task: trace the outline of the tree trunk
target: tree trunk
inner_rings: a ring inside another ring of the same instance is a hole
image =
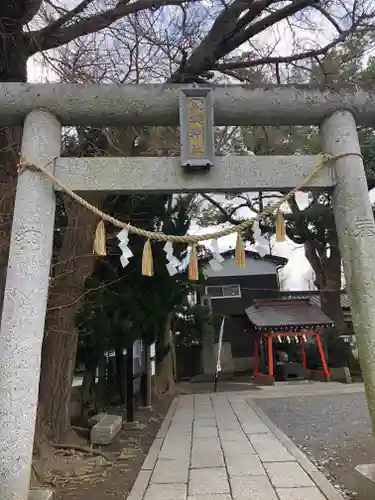
[[[166,320],[162,344],[162,350],[164,355],[162,359],[158,368],[157,385],[157,390],[159,394],[167,393],[169,394],[173,394],[174,388],[173,362],[172,358],[171,341],[171,322],[173,315],[172,311],[168,315]]]
[[[57,441],[62,441],[69,428],[69,407],[77,347],[78,336],[75,321],[76,314],[81,304],[85,281],[91,274],[93,270],[95,259],[92,253],[93,239],[96,225],[98,221],[96,216],[73,201],[66,197],[65,205],[68,221],[63,243],[58,257],[58,261],[54,266],[47,311],[45,337],[43,342],[41,372],[39,392],[39,405],[37,418],[40,422],[36,429],[44,428],[48,438]]]
[[[19,155],[22,136],[22,127],[5,127],[0,129],[0,251],[0,312],[2,308],[7,266],[14,203],[17,180],[17,171],[16,166],[20,160]],[[0,46],[0,60],[1,64],[0,75],[0,82],[27,82],[27,61],[30,54],[22,36],[22,19],[24,19],[27,3],[21,0],[16,0],[11,5],[0,5],[0,16],[2,23],[2,36]],[[5,8],[6,16],[1,16],[1,6]]]
[[[329,328],[325,329],[323,339],[328,351],[328,361],[331,366],[347,366],[350,362],[351,353],[350,344],[345,342],[340,336],[348,334],[349,329],[345,319],[341,304],[341,256],[337,244],[331,248],[330,254],[327,258],[325,248],[319,253],[315,243],[305,244],[306,256],[312,266],[316,276],[316,285],[320,293],[321,307],[323,311],[335,324],[335,329]]]

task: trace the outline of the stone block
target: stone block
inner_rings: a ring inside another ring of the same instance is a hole
[[[348,383],[352,383],[352,380],[350,371],[348,367],[344,367],[334,368],[330,367],[329,369],[331,376],[331,380],[334,381]]]
[[[224,467],[224,461],[219,440],[218,438],[198,439],[200,438],[193,440],[192,452],[191,461],[191,467],[194,468],[220,467]]]
[[[52,490],[46,489],[39,488],[35,489],[31,489],[29,493],[28,500],[53,500],[54,494]]]
[[[264,466],[268,474],[272,484],[277,488],[288,488],[311,487],[315,486],[311,479],[297,462],[278,462],[276,463],[266,463]]]
[[[103,412],[101,412],[91,417],[93,421],[97,422],[97,423],[101,421],[107,414]]]
[[[260,475],[258,476],[239,476],[231,477],[230,481],[231,485],[233,500],[279,500],[275,492],[275,491],[266,475]]]
[[[244,434],[242,441],[222,441],[222,446],[225,458],[247,455],[251,455],[256,453],[251,443],[247,439]]]
[[[148,488],[144,497],[144,500],[186,500],[187,494],[187,484],[181,484],[177,483],[175,484],[150,484]]]
[[[159,438],[155,438],[155,439],[149,450],[148,454],[142,465],[141,469],[144,470],[153,470],[163,443],[163,439]]]
[[[275,385],[275,381],[273,377],[266,375],[256,375],[254,378],[255,383],[259,385]]]
[[[216,426],[215,427],[211,426],[207,426],[205,427],[196,427],[194,430],[194,438],[202,438],[202,439],[206,438],[210,438],[217,437],[218,433]]]
[[[280,499],[281,500],[326,500],[326,497],[322,495],[318,488],[314,487],[303,487],[301,488],[281,488],[277,489],[277,493]]]
[[[105,445],[110,443],[120,431],[122,427],[122,417],[115,415],[105,415],[98,423],[93,426],[91,430],[90,439],[92,444]]]
[[[243,441],[244,437],[244,433],[240,430],[224,430],[220,429],[219,432],[220,439],[222,443],[222,444],[226,442],[239,442]]]
[[[209,494],[205,495],[197,495],[191,496],[189,495],[187,500],[232,500],[232,496],[229,494]]]
[[[259,475],[265,475],[266,473],[264,468],[259,458],[255,455],[231,455],[226,457],[226,463],[228,472],[231,477],[234,476]]]
[[[294,458],[276,437],[269,434],[253,434],[249,435],[249,439],[255,450],[262,462],[287,462],[294,461]]]
[[[152,471],[150,470],[141,470],[139,473],[130,493],[127,497],[127,500],[143,500],[150,478]]]
[[[188,459],[177,460],[173,460],[159,459],[157,462],[151,477],[150,483],[164,484],[183,483],[187,483],[188,477],[189,467],[189,463]]]
[[[368,479],[373,482],[375,482],[375,464],[360,464],[355,467],[356,471],[364,476]]]
[[[203,427],[215,427],[216,425],[216,421],[213,415],[212,413],[212,415],[204,417],[202,417],[200,416],[195,418],[194,423],[194,428]]]
[[[189,487],[189,494],[192,496],[196,495],[219,494],[230,494],[230,489],[226,469],[222,467],[220,468],[194,469],[190,470]]]

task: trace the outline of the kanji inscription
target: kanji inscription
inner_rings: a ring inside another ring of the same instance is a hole
[[[188,101],[188,154],[193,157],[199,157],[205,155],[205,107],[204,98],[190,98]]]

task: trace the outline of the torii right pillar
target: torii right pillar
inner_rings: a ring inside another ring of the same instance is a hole
[[[343,157],[334,162],[335,168],[336,184],[332,197],[332,203],[348,293],[351,303],[352,319],[358,345],[359,358],[365,386],[367,400],[372,423],[373,434],[375,437],[375,225],[362,158],[359,156],[360,148],[355,120],[353,116],[349,111],[344,110],[337,112],[326,118],[321,127],[323,152],[335,155],[350,153],[355,154]]]

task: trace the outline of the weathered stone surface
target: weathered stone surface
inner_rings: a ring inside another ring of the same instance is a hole
[[[224,441],[221,443],[225,456],[237,456],[250,455],[255,453],[254,447],[252,445],[245,437],[240,441]]]
[[[208,438],[217,437],[218,435],[217,427],[210,426],[202,427],[200,426],[194,429],[194,438]]]
[[[193,495],[197,495],[230,493],[229,483],[228,481],[226,469],[222,467],[220,468],[192,469],[190,473],[189,486],[189,494]]]
[[[316,164],[318,160],[313,156],[295,156],[227,156],[215,158],[215,168],[203,175],[187,176],[180,167],[179,158],[152,157],[90,158],[58,158],[56,165],[56,175],[62,183],[79,192],[90,191],[98,191],[124,193],[163,193],[196,192],[253,191],[261,189],[267,190],[290,189],[301,182]],[[308,187],[320,188],[334,186],[331,169],[327,167],[319,172],[309,183]],[[221,379],[227,374],[232,378],[234,369],[230,343],[224,343],[221,360],[222,366]],[[218,359],[214,348],[213,358]]]
[[[297,462],[277,462],[275,463],[265,463],[264,466],[270,478],[272,484],[277,488],[287,487],[291,488],[304,487],[313,487],[314,483],[311,479]]]
[[[240,454],[238,455],[225,455],[227,469],[230,476],[258,475],[265,475],[266,473],[264,468],[259,458],[255,455],[246,455]]]
[[[332,381],[336,381],[348,383],[352,383],[352,379],[350,371],[348,367],[342,367],[336,368],[330,367],[329,369],[331,376]]]
[[[110,443],[120,431],[122,427],[122,417],[115,415],[105,415],[91,430],[90,439],[92,444],[103,444],[105,445]]]
[[[375,429],[375,275],[375,226],[371,202],[369,197],[366,176],[361,153],[357,130],[357,124],[352,114],[347,111],[338,111],[326,119],[321,128],[322,136],[323,150],[333,155],[343,155],[334,162],[336,183],[332,196],[332,207],[335,219],[346,284],[351,305],[352,319],[357,343],[360,362],[373,429]]]
[[[45,489],[39,488],[41,489],[31,489],[29,493],[28,500],[53,500],[54,494],[52,490]]]
[[[157,460],[163,441],[163,439],[159,438],[155,438],[155,439],[149,450],[147,457],[145,459],[141,468],[143,470],[153,470]]]
[[[24,500],[29,496],[30,478],[35,422],[38,398],[41,352],[49,284],[52,253],[55,204],[55,198],[51,181],[27,168],[18,178],[17,191],[13,215],[11,239],[1,321],[0,374],[0,461],[1,467],[0,496],[1,500]],[[30,113],[24,124],[21,157],[22,161],[44,167],[53,172],[53,159],[60,155],[61,143],[61,128],[56,118],[47,111],[37,110]]]
[[[103,412],[97,414],[92,417],[91,417],[93,421],[97,422],[97,423],[101,421],[107,414]]]
[[[322,495],[318,488],[314,487],[308,487],[304,488],[280,488],[276,490],[280,500],[326,500],[326,497]]]
[[[276,493],[268,477],[264,475],[265,476],[240,476],[232,477],[230,480],[232,491],[233,500],[278,500]]]
[[[128,495],[126,500],[143,500],[147,487],[148,487],[151,475],[152,470],[141,470],[138,475],[136,480],[129,495]]]
[[[142,480],[133,490],[128,500],[329,500],[343,500],[341,496],[327,480],[287,438],[255,405],[249,406],[245,396],[237,395],[231,406],[227,394],[210,395],[217,425],[219,421],[225,428],[237,422],[235,430],[218,430],[219,437],[198,437],[192,432],[193,422],[197,424],[199,431],[214,429],[212,417],[206,419],[199,417],[189,425],[192,409],[195,415],[211,408],[207,395],[179,399],[177,421],[173,418],[162,447],[158,454],[162,440],[157,438],[155,446],[150,452],[147,466],[151,468],[157,459],[154,470],[142,470],[138,477]],[[240,426],[234,411],[244,427],[263,424],[268,428],[268,434],[256,434],[248,436]],[[254,440],[255,450],[249,440]],[[281,461],[275,463],[272,459]],[[188,418],[184,417],[184,410]]]
[[[215,438],[199,439],[199,438],[193,441],[191,461],[191,467],[195,468],[218,467],[224,467],[224,461],[219,440],[220,439]]]
[[[0,90],[0,122],[2,126],[23,124],[25,115],[33,109],[42,108],[47,109],[59,116],[63,125],[146,126],[179,126],[179,94],[181,85],[153,84],[122,85],[94,84],[83,85],[77,84],[30,84],[29,83],[1,83]],[[225,125],[243,126],[258,125],[320,125],[325,117],[340,109],[349,109],[355,113],[358,125],[375,125],[375,102],[372,89],[362,88],[357,85],[337,86],[290,85],[258,86],[242,85],[218,85],[214,87],[214,122],[216,126]]]
[[[157,462],[150,481],[152,483],[164,484],[179,483],[187,483],[188,478],[189,466],[189,459],[176,460],[172,460],[160,459]]]
[[[232,500],[232,496],[229,494],[208,494],[204,495],[195,495],[193,496],[189,495],[187,500]]]
[[[152,484],[148,487],[145,495],[143,500],[186,500],[187,492],[187,484],[182,484],[176,483],[174,484]]]
[[[248,436],[252,444],[256,452],[259,456],[262,462],[284,462],[293,461],[294,458],[281,443],[278,439],[270,434],[256,434]]]

